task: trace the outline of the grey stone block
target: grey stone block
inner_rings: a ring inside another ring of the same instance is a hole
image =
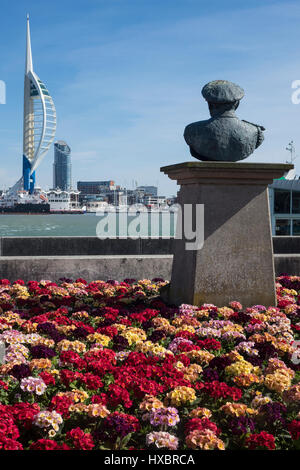
[[[158,277],[165,279],[169,279],[172,265],[172,255],[137,255],[122,256],[113,255],[109,256],[63,256],[41,257],[0,257],[0,278],[6,278],[12,281],[19,279],[23,279],[26,283],[30,280],[37,280],[46,279],[57,281],[62,277],[74,279],[81,277],[90,282],[94,280],[103,280],[114,279],[122,281],[126,278],[145,279],[143,278],[152,279]]]
[[[167,175],[181,185],[178,198],[182,208],[187,204],[204,204],[204,245],[200,250],[186,251],[187,239],[175,240],[174,258],[169,295],[170,302],[178,304],[187,303],[198,305],[205,303],[212,303],[218,306],[227,305],[230,300],[238,300],[246,307],[256,304],[275,305],[276,300],[274,279],[275,275],[273,257],[268,195],[267,185],[290,169],[291,165],[273,164],[202,162],[189,162],[161,168]]]

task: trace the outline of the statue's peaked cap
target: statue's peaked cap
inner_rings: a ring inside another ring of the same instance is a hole
[[[208,83],[204,86],[202,90],[202,94],[206,101],[212,103],[230,103],[242,99],[244,95],[244,90],[239,86],[229,81],[223,80],[216,80]]]

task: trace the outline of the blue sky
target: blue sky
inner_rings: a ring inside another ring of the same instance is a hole
[[[285,162],[288,157],[286,146],[293,138],[299,158],[295,162],[296,168],[300,173],[300,106],[291,102],[291,83],[300,78],[300,2],[264,0],[257,1],[211,0],[71,0],[1,0],[0,31],[0,79],[7,83],[7,105],[0,105],[0,188],[11,186],[21,175],[23,96],[26,14],[30,13],[34,70],[46,84],[53,97],[57,110],[58,122],[56,138],[66,140],[73,150],[73,184],[78,180],[113,179],[119,184],[132,188],[133,180],[140,184],[158,184],[160,194],[176,194],[177,186],[158,170],[161,166],[190,160],[189,150],[182,137],[184,128],[188,123],[209,117],[207,106],[201,95],[201,87],[210,80],[227,79],[240,84],[246,92],[237,113],[242,118],[266,126],[265,143],[246,161],[273,162]],[[52,147],[37,171],[37,182],[45,188],[52,185],[53,148]]]

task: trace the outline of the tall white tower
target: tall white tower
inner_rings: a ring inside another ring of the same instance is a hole
[[[35,183],[35,171],[43,159],[55,137],[56,125],[56,110],[52,99],[46,87],[33,70],[29,18],[27,14],[27,32],[26,55],[25,71],[24,90],[24,116],[23,139],[23,188],[31,193],[33,192]]]

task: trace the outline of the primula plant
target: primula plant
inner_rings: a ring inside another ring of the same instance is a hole
[[[96,281],[88,284],[84,279],[62,279],[59,284],[46,280],[29,282],[0,280],[0,339],[5,345],[5,358],[0,367],[0,450],[95,450],[108,449],[223,450],[246,449],[283,450],[300,448],[300,359],[296,349],[300,328],[300,277],[282,276],[277,279],[278,307],[257,305],[245,309],[237,300],[221,308],[207,303],[199,307],[190,305],[168,306],[160,298],[160,289],[167,283],[159,278],[154,280]]]

